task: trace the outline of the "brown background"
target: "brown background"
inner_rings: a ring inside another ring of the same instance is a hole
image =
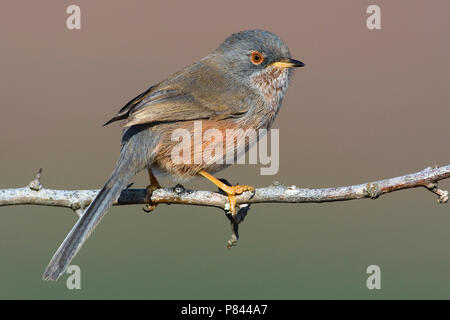
[[[43,185],[50,188],[83,189],[100,187],[111,171],[119,151],[120,129],[116,125],[101,127],[124,103],[148,87],[212,51],[229,34],[245,29],[262,28],[277,33],[288,43],[292,56],[305,62],[307,66],[296,71],[275,126],[280,129],[280,172],[275,176],[259,176],[259,166],[234,166],[220,173],[230,181],[263,186],[274,180],[305,187],[337,186],[358,183],[413,172],[430,165],[450,163],[449,130],[450,25],[448,1],[130,1],[21,1],[3,0],[0,12],[0,89],[1,105],[0,128],[0,188],[25,186],[43,166]],[[57,283],[44,283],[40,277],[51,256],[77,219],[69,209],[32,206],[5,207],[0,209],[0,298],[343,298],[450,298],[449,206],[436,203],[436,197],[424,189],[393,193],[374,201],[366,200],[332,204],[286,204],[254,205],[242,227],[240,245],[229,252],[224,247],[229,236],[228,222],[218,209],[181,206],[160,206],[154,214],[145,215],[139,206],[113,208],[74,261],[82,269],[82,290],[74,292],[65,288],[65,276]],[[376,292],[367,290],[365,269],[372,264],[380,265],[382,272],[382,289]],[[366,9],[369,4],[379,4],[382,11],[382,30],[371,31],[366,28]],[[71,31],[66,28],[66,7],[70,4],[81,5],[82,29]],[[185,184],[190,187],[215,189],[207,182],[198,179]],[[135,180],[137,186],[146,186],[145,174]],[[164,186],[174,185],[169,179],[162,179]],[[441,187],[450,188],[450,182],[443,182]]]

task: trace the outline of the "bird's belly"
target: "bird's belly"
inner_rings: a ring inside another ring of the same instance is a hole
[[[196,175],[199,171],[204,170],[211,173],[216,172],[236,162],[236,159],[248,150],[252,145],[258,141],[258,131],[252,122],[245,124],[241,121],[237,122],[236,119],[227,119],[218,121],[212,120],[204,120],[180,122],[169,124],[161,124],[157,126],[156,130],[160,131],[160,141],[154,151],[152,166],[163,172],[167,173],[178,179],[185,179]]]

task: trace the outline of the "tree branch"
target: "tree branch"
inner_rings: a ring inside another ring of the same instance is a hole
[[[399,190],[420,187],[424,187],[438,196],[438,202],[447,203],[449,196],[449,192],[438,188],[437,182],[450,177],[450,165],[439,167],[429,167],[421,171],[403,176],[356,185],[333,188],[313,189],[298,188],[295,185],[288,187],[275,182],[269,187],[257,188],[254,194],[247,192],[237,197],[238,209],[237,215],[233,217],[230,213],[228,199],[222,192],[216,192],[192,190],[187,190],[179,184],[173,188],[163,188],[153,191],[151,197],[152,205],[156,203],[177,204],[185,204],[216,207],[224,209],[230,222],[232,234],[227,243],[227,248],[230,249],[238,244],[239,234],[239,224],[245,219],[251,203],[316,203],[351,200],[368,198],[375,199],[384,194]],[[0,190],[0,206],[27,204],[67,207],[73,209],[80,217],[93,199],[98,195],[99,190],[55,190],[43,188],[40,180],[42,169],[40,169],[35,179],[29,183],[27,187]],[[147,204],[148,198],[146,189],[127,189],[123,191],[114,205]]]
[[[249,191],[237,197],[238,204],[265,203],[316,203],[351,200],[368,198],[375,199],[384,194],[399,190],[419,187],[423,187],[438,195],[438,201],[443,204],[449,200],[448,191],[439,189],[437,182],[444,179],[450,178],[450,165],[439,167],[430,167],[418,172],[393,178],[356,185],[332,188],[312,189],[285,186],[275,182],[270,187],[257,188],[253,196]],[[95,197],[100,190],[55,190],[43,188],[40,182],[41,170],[39,170],[37,177],[26,187],[0,190],[0,206],[27,204],[66,207],[73,209],[80,216],[84,210]],[[153,203],[182,204],[218,207],[227,210],[228,206],[227,197],[221,193],[208,191],[188,190],[180,185],[173,188],[163,188],[155,190],[152,194],[151,199]],[[114,205],[147,204],[147,189],[125,189]]]

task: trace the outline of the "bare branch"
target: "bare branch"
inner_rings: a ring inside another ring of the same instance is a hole
[[[332,188],[313,189],[301,188],[294,186],[289,187],[276,183],[268,187],[257,188],[253,196],[249,191],[237,197],[238,204],[265,203],[316,203],[351,200],[368,198],[375,199],[384,194],[399,190],[420,187],[424,187],[439,196],[438,201],[442,203],[447,202],[449,197],[448,191],[439,189],[436,182],[450,177],[450,165],[439,167],[430,167],[418,172],[393,178],[356,185]],[[40,170],[36,178],[25,188],[6,189],[0,190],[0,206],[26,204],[66,207],[73,209],[80,216],[100,190],[55,190],[43,188],[40,183]],[[153,203],[182,204],[218,207],[227,210],[228,206],[227,197],[217,192],[188,190],[179,185],[174,188],[163,188],[155,190],[152,194],[151,199]],[[114,205],[147,204],[147,189],[125,189]]]

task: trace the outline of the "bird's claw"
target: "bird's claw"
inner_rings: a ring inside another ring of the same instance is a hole
[[[227,194],[229,202],[230,207],[229,210],[232,216],[236,216],[236,206],[237,202],[236,195],[242,194],[243,193],[247,191],[254,192],[254,187],[245,185],[236,185],[232,186],[228,186],[223,191]]]
[[[146,187],[147,193],[147,197],[148,203],[144,206],[143,210],[148,213],[151,212],[157,208],[158,203],[154,203],[151,199],[152,193],[157,189],[161,187],[158,185],[149,185]]]

